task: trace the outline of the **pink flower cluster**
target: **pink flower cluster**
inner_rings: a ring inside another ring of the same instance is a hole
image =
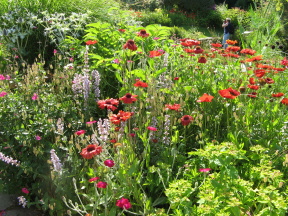
[[[9,75],[4,76],[3,74],[0,74],[0,80],[10,80],[11,79]]]

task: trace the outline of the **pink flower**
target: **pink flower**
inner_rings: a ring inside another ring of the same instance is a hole
[[[32,97],[31,96],[32,100],[37,100],[38,98],[38,96],[35,92]]]
[[[41,141],[41,137],[37,135],[36,134],[35,139],[39,141],[40,139]]]
[[[53,54],[56,54],[57,52],[57,50],[55,48],[53,51]]]
[[[118,64],[120,63],[120,60],[119,59],[115,59],[111,62]]]
[[[6,75],[6,80],[10,80],[12,78],[8,75]]]
[[[74,133],[79,136],[80,135],[85,134],[87,132],[84,130],[80,130]]]
[[[99,181],[101,182],[99,182],[96,184],[97,188],[106,188],[107,187],[107,183],[105,182]]]
[[[109,167],[113,167],[115,164],[113,160],[107,159],[109,160],[105,160],[104,162],[105,166]]]
[[[200,167],[199,172],[208,172],[212,169],[208,168],[201,168]]]
[[[150,126],[148,126],[147,129],[153,131],[157,131],[157,128]]]
[[[90,124],[88,125],[96,123],[98,121],[88,121],[90,122],[86,122],[86,124]]]
[[[22,188],[22,192],[26,194],[29,194],[30,193],[28,189],[26,188]]]
[[[0,97],[3,97],[8,94],[5,92],[0,92]]]
[[[5,80],[6,79],[4,75],[0,74],[0,80]]]
[[[117,206],[123,209],[128,209],[132,207],[132,206],[128,199],[124,198],[119,199],[121,200],[117,200],[116,205]]]
[[[101,178],[97,177],[94,177],[88,180],[89,182],[93,182],[99,180]]]

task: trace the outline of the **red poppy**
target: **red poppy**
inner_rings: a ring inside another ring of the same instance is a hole
[[[145,37],[149,37],[150,34],[145,31],[147,30],[143,29],[141,30],[139,30],[141,31],[136,34],[139,36],[145,38]]]
[[[94,40],[88,40],[87,42],[86,40],[86,45],[92,45],[98,43],[98,41]]]
[[[119,105],[119,101],[116,99],[110,98],[112,99],[101,100],[100,99],[97,103],[100,109],[104,109],[106,108],[113,111],[116,110],[118,105]]]
[[[192,116],[188,115],[184,115],[181,119],[181,123],[183,126],[187,126],[188,125],[194,120]]]
[[[121,97],[122,98],[118,99],[123,101],[123,103],[128,104],[130,104],[138,100],[136,99],[137,95],[133,95],[130,93],[126,93],[125,96]]]
[[[288,98],[283,98],[281,101],[282,104],[287,105],[288,105]]]
[[[136,51],[138,49],[135,43],[132,39],[130,39],[126,42],[127,43],[123,45],[124,50],[125,49],[129,49],[133,51]]]
[[[180,104],[169,105],[171,104],[166,104],[165,107],[167,109],[178,111],[180,111],[178,110],[182,107],[181,106]]]
[[[259,86],[255,85],[251,85],[249,83],[247,87],[254,90],[258,90],[259,88]]]
[[[222,44],[218,43],[212,43],[211,46],[220,48],[221,46],[222,48]]]
[[[86,147],[87,148],[82,149],[81,153],[80,154],[83,158],[88,159],[92,159],[95,155],[99,155],[102,151],[102,147],[95,144],[91,144]]]
[[[256,98],[257,97],[257,93],[255,92],[251,92],[253,93],[248,93],[247,96],[251,98]]]
[[[240,52],[240,53],[249,55],[253,55],[257,52],[255,50],[249,49],[242,49]]]
[[[84,130],[80,130],[74,133],[77,135],[81,135],[86,133],[86,131]]]
[[[211,102],[214,97],[205,93],[196,101],[199,102]]]
[[[151,58],[163,55],[164,52],[154,51],[150,51],[150,53],[149,57],[151,57]]]
[[[271,95],[273,96],[271,97],[281,97],[285,94],[283,93],[276,93]]]
[[[118,29],[119,32],[125,32],[127,30],[123,29]]]
[[[218,92],[221,96],[225,98],[234,99],[241,94],[240,93],[240,92],[236,91],[238,90],[235,90],[230,87],[230,88],[222,90],[219,90]]]
[[[266,78],[265,81],[267,84],[271,84],[275,82],[274,80],[270,78]]]
[[[198,63],[206,63],[207,61],[207,59],[203,56],[202,56],[198,59]]]
[[[237,40],[232,41],[234,40],[226,40],[226,43],[230,45],[235,45],[237,42],[238,44]]]
[[[236,52],[240,50],[241,48],[237,46],[230,46],[232,47],[227,47],[225,51],[228,52],[232,52],[230,51],[235,52]]]
[[[140,81],[138,81],[133,85],[136,87],[144,87],[142,88],[148,87],[148,84],[144,82]]]
[[[109,116],[109,118],[111,122],[112,123],[116,125],[118,125],[121,123],[119,122],[124,122],[128,120],[130,117],[131,119],[132,114],[131,112],[127,112],[120,110],[118,114],[113,114]]]

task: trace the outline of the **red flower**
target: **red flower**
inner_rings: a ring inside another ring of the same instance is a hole
[[[154,51],[150,51],[150,53],[149,57],[151,58],[163,55],[164,53],[165,52]]]
[[[235,45],[237,42],[238,44],[237,40],[232,41],[234,40],[226,40],[226,43],[230,45]]]
[[[22,192],[26,194],[29,194],[31,192],[26,188],[22,188]]]
[[[285,94],[283,93],[276,93],[271,95],[273,96],[271,97],[281,97]]]
[[[258,55],[260,56],[255,56],[249,59],[244,60],[247,62],[259,61],[262,60],[262,55]]]
[[[256,98],[257,97],[257,93],[255,92],[251,92],[253,93],[248,93],[247,96],[251,98]]]
[[[196,101],[199,102],[211,102],[214,97],[205,93]]]
[[[288,98],[283,98],[281,101],[282,104],[287,105],[288,105]]]
[[[263,77],[266,73],[266,70],[262,69],[258,69],[254,70],[254,72],[255,76],[259,78]]]
[[[110,98],[112,99],[101,100],[100,99],[97,103],[100,109],[104,109],[106,108],[113,111],[116,110],[118,105],[119,105],[119,101],[116,99]]]
[[[136,87],[144,87],[142,88],[148,87],[148,84],[144,82],[140,81],[138,81],[133,85]]]
[[[199,54],[204,52],[204,50],[199,46],[198,46],[192,51],[196,54]]]
[[[218,43],[212,43],[211,46],[216,47],[222,47],[222,44]]]
[[[102,151],[102,147],[95,144],[91,144],[86,147],[87,148],[82,149],[81,153],[80,154],[83,158],[87,159],[91,159],[92,158],[96,155],[99,155]]]
[[[249,82],[252,86],[253,85],[256,83],[254,78],[250,77],[252,78],[249,78]]]
[[[135,43],[132,39],[130,39],[126,42],[127,43],[123,45],[124,50],[125,49],[129,49],[133,51],[136,51],[137,49],[137,47]]]
[[[230,46],[232,47],[227,47],[225,51],[228,52],[233,51],[231,52],[236,52],[240,50],[241,48],[237,46]]]
[[[200,171],[198,172],[208,172],[212,170],[209,168],[202,168],[198,170]]]
[[[121,123],[119,122],[124,122],[128,120],[130,117],[131,119],[132,114],[131,112],[127,112],[120,110],[118,114],[117,115],[115,114],[110,115],[109,118],[111,122],[112,123],[117,125]]]
[[[93,182],[99,180],[101,178],[97,177],[94,177],[88,180],[89,182]]]
[[[123,103],[127,104],[131,104],[136,101],[137,101],[136,96],[137,98],[137,95],[133,95],[129,93],[126,93],[125,96],[121,97],[122,98],[118,99],[123,101]]]
[[[136,34],[139,36],[145,38],[145,37],[149,37],[150,34],[145,31],[147,30],[143,29],[141,30],[139,30],[141,31]]]
[[[127,30],[123,29],[118,29],[119,32],[125,32]]]
[[[286,66],[288,66],[288,61],[285,56],[283,60],[281,60],[280,64]]]
[[[175,105],[166,104],[165,107],[167,109],[179,111],[180,107],[181,108],[180,104],[173,104]]]
[[[191,47],[195,45],[200,45],[201,42],[199,41],[186,38],[184,39],[180,39],[181,43],[182,41],[181,45],[187,47]]]
[[[179,77],[174,77],[173,79],[176,81],[177,80],[179,80]]]
[[[240,53],[249,55],[253,55],[257,52],[255,50],[249,49],[242,49],[240,52]]]
[[[193,49],[189,49],[185,48],[186,49],[182,49],[187,53],[193,53],[195,51]]]
[[[116,143],[118,141],[115,139],[111,139],[110,142],[112,143]]]
[[[94,40],[88,40],[87,42],[86,40],[86,45],[92,45],[98,43],[98,41]]]
[[[101,182],[99,182],[96,184],[97,188],[106,188],[107,187],[107,183],[105,182],[99,181]]]
[[[121,200],[117,200],[116,205],[117,206],[123,209],[128,209],[132,207],[132,206],[128,199],[124,198],[119,199]]]
[[[240,91],[239,93],[238,91],[233,89],[230,87],[230,88],[222,90],[219,90],[218,92],[220,95],[221,96],[225,98],[233,99],[240,95]]]
[[[267,84],[271,84],[274,83],[274,80],[270,78],[266,78],[265,81]]]
[[[109,160],[105,160],[104,162],[105,166],[110,167],[110,168],[114,166],[115,164],[113,160],[107,159]]]
[[[198,63],[206,63],[207,61],[207,59],[203,56],[202,56],[198,59]]]
[[[86,131],[84,130],[80,130],[74,133],[77,135],[81,135],[86,133]]]
[[[259,86],[255,85],[251,85],[249,83],[247,87],[254,90],[258,90],[259,88]]]
[[[258,64],[257,67],[263,69],[272,69],[273,67],[273,66],[261,64]]]
[[[188,115],[184,115],[181,119],[181,123],[183,126],[187,126],[188,125],[194,120],[192,116]]]
[[[157,128],[150,126],[148,126],[147,129],[153,131],[157,131]]]

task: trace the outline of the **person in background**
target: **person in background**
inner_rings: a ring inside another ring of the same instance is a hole
[[[231,33],[230,34],[232,27],[233,29],[232,23],[231,25],[231,20],[230,18],[226,18],[223,22],[222,27],[224,28],[224,32],[222,44],[222,46],[225,50],[228,46],[228,43],[227,45],[226,40],[230,39]]]

